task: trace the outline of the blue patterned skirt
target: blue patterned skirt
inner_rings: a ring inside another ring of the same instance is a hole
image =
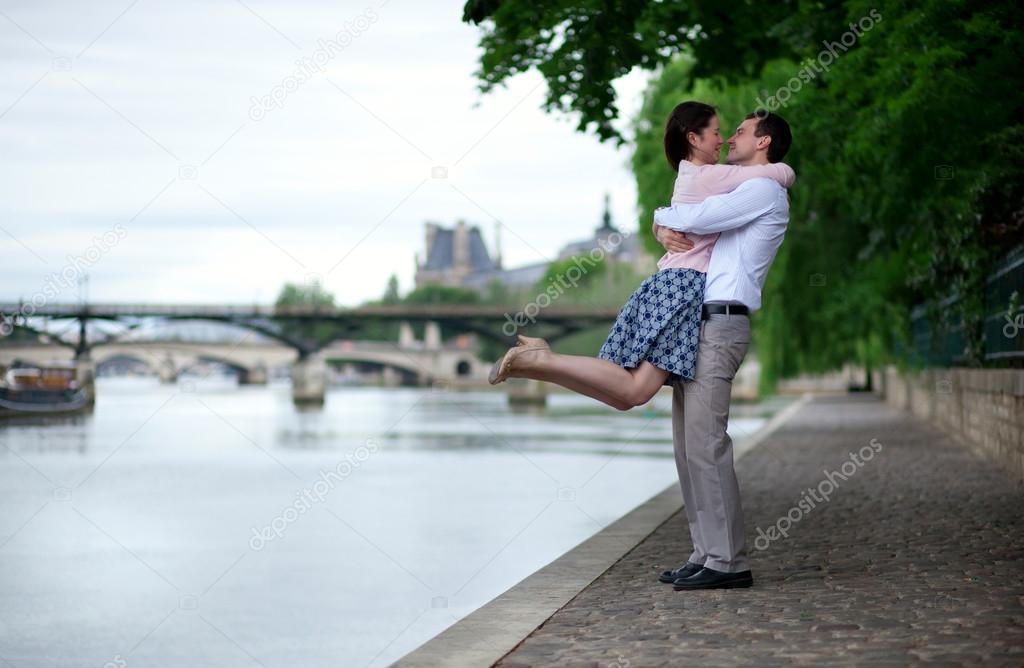
[[[661,270],[644,280],[621,309],[607,338],[597,356],[627,368],[638,367],[645,359],[660,368],[670,372],[664,384],[671,385],[679,378],[692,381],[695,374],[702,306],[705,286],[705,273],[686,268],[670,268]]]

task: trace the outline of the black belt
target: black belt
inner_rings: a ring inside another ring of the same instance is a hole
[[[749,315],[749,310],[747,306],[739,304],[727,304],[706,303],[702,305],[701,319],[706,320],[712,314],[741,315]]]

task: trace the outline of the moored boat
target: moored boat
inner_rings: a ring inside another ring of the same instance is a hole
[[[53,362],[38,366],[21,366],[9,369],[0,383],[0,417],[27,415],[44,415],[74,413],[83,411],[91,405],[87,389],[80,382],[75,362]]]

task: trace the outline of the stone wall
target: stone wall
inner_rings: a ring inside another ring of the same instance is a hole
[[[883,374],[881,392],[889,404],[908,411],[944,430],[951,432],[976,450],[998,462],[1019,480],[1024,481],[1024,370],[1008,369],[932,369],[915,373],[903,372],[889,366]]]

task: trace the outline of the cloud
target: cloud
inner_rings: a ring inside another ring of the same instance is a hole
[[[0,298],[9,299],[34,292],[41,277],[113,223],[124,223],[130,236],[89,270],[92,300],[162,302],[272,300],[281,282],[320,272],[343,303],[354,303],[381,295],[389,274],[398,272],[404,289],[411,288],[414,253],[422,252],[424,220],[452,223],[459,217],[480,225],[492,244],[495,218],[516,233],[502,237],[507,266],[534,261],[597,227],[605,190],[613,192],[614,218],[621,227],[636,228],[634,180],[626,167],[628,153],[574,132],[574,123],[540,112],[544,86],[536,73],[517,77],[508,88],[481,98],[476,90],[477,30],[460,22],[461,1],[442,6],[394,0],[381,7],[367,3],[137,3],[124,12],[123,3],[64,3],[57,9],[23,2],[3,10],[17,26],[0,16],[0,147],[6,158],[0,166],[0,254]],[[378,17],[326,66],[257,123],[248,116],[253,96],[263,96],[295,71],[297,61],[371,5]],[[635,106],[642,76],[624,82],[627,114]],[[429,178],[435,164],[449,168],[445,181]],[[25,246],[46,260],[46,267]]]

